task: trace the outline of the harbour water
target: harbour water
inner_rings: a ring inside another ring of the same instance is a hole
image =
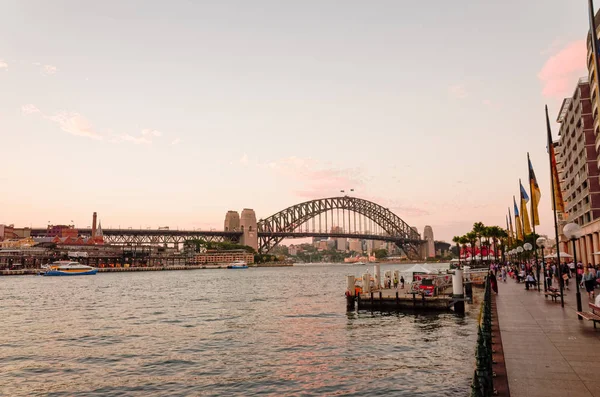
[[[464,316],[452,314],[346,313],[345,274],[361,274],[372,267],[337,264],[239,270],[197,270],[177,272],[112,273],[77,277],[56,277],[18,276],[0,278],[0,396],[59,396],[86,395],[96,396],[269,395],[359,395],[456,396],[468,394],[473,373],[477,312],[473,309]],[[382,265],[382,270],[404,268],[408,265]]]

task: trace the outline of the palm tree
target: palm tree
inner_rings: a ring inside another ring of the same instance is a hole
[[[498,228],[498,232],[497,237],[500,241],[504,260],[505,260],[505,251],[504,247],[508,246],[507,245],[508,234],[506,230],[502,228]]]
[[[459,242],[461,245],[462,249],[465,254],[465,262],[466,260],[466,252],[467,244],[469,241],[465,235],[459,237]],[[459,261],[460,259],[460,250],[459,252]]]
[[[500,234],[503,229],[497,226],[493,226],[488,228],[487,232],[488,236],[488,238],[492,238],[492,241],[494,249],[494,255],[497,260],[497,253],[498,249],[497,247],[498,239],[500,238]],[[488,252],[488,261],[489,259],[489,250]]]
[[[475,255],[475,249],[478,236],[476,232],[475,231],[471,231],[466,234],[466,237],[471,246],[471,252],[472,260],[474,263]]]
[[[456,244],[458,257],[460,263],[460,248],[459,246],[460,236],[454,236],[452,239],[452,241]]]
[[[481,251],[482,243],[482,238],[485,232],[485,225],[481,222],[478,222],[474,223],[472,232],[474,232],[475,233],[477,238],[479,239],[480,249]],[[481,255],[481,260],[483,259],[483,255]]]

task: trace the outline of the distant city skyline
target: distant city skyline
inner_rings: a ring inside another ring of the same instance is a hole
[[[138,1],[93,3],[72,1],[0,1],[0,87],[0,136],[4,150],[0,181],[0,224],[44,227],[49,223],[91,226],[91,213],[97,211],[103,227],[153,227],[222,229],[226,211],[253,208],[260,219],[302,201],[340,195],[342,190],[385,206],[423,233],[425,224],[432,226],[437,240],[450,241],[453,235],[466,233],[475,221],[505,227],[505,214],[518,192],[518,179],[527,180],[526,152],[530,153],[542,194],[539,234],[552,234],[548,162],[546,154],[544,104],[549,106],[555,140],[560,126],[555,121],[563,99],[572,95],[579,77],[587,76],[585,39],[588,31],[587,2],[509,0],[501,4],[437,1],[407,5],[400,2],[308,2],[289,3],[225,1],[216,4]]]

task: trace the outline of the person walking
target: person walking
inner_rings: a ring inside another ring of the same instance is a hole
[[[404,289],[405,284],[405,280],[404,280],[403,276],[401,276],[400,281],[401,289]]]
[[[501,271],[501,276],[504,283],[506,283],[507,279],[507,275],[506,266],[502,266]]]
[[[398,285],[398,280],[397,275],[394,275],[394,281],[393,279],[394,289],[397,289]]]
[[[588,293],[589,300],[593,300],[594,296],[595,280],[595,273],[591,271],[590,267],[586,267],[584,272],[583,275],[583,282]]]
[[[492,290],[497,294],[498,294],[498,289],[497,280],[493,271],[490,271],[488,274],[489,279],[490,277],[490,282]]]

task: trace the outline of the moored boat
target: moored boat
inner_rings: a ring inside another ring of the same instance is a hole
[[[98,269],[93,267],[81,264],[77,262],[67,261],[59,261],[53,263],[47,267],[45,272],[42,274],[45,276],[64,276],[87,275],[93,275],[97,273]]]
[[[242,260],[237,260],[228,265],[229,270],[230,269],[247,269],[248,267],[247,262],[246,262]]]

